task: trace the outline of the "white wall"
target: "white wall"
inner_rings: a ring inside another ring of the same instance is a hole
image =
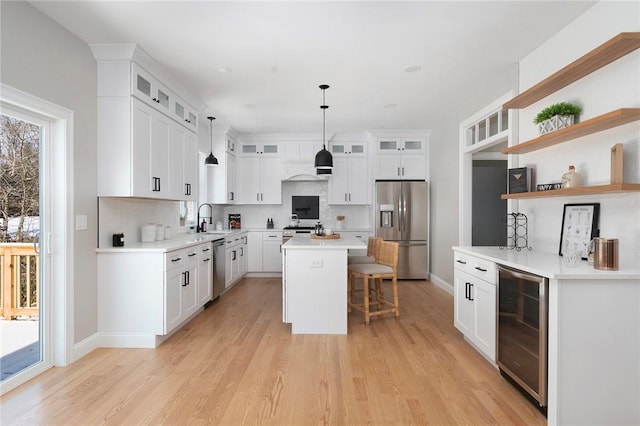
[[[88,215],[88,230],[75,232],[74,273],[75,277],[74,300],[74,339],[76,343],[92,335],[97,331],[96,258],[95,254],[97,221],[96,212],[96,85],[96,63],[90,50],[85,43],[26,2],[4,2],[0,3],[1,56],[0,77],[5,84],[74,111],[74,214]]]
[[[535,251],[558,252],[563,208],[564,203],[600,203],[600,236],[619,239],[620,264],[636,262],[640,255],[640,193],[616,194],[519,200],[519,211],[526,214],[529,219],[530,242]],[[520,164],[535,167],[536,183],[558,182],[571,163],[582,174],[584,186],[608,184],[610,180],[610,148],[617,143],[624,143],[624,181],[630,183],[640,183],[640,124],[636,122],[615,129],[609,130],[520,156]],[[600,2],[520,62],[521,91],[526,89],[619,33],[640,30],[640,2]],[[583,106],[582,121],[622,107],[640,107],[640,50],[628,55],[522,110],[519,117],[520,142],[537,137],[537,130],[532,121],[536,113],[553,102],[568,101]]]

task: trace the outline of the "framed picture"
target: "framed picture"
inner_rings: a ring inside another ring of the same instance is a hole
[[[562,257],[565,253],[576,252],[583,260],[587,259],[589,244],[594,235],[594,231],[597,230],[600,203],[590,203],[588,204],[565,204],[563,214],[560,242],[559,253]]]
[[[525,167],[521,167],[519,168],[513,168],[508,170],[508,188],[509,194],[528,192],[531,190],[531,168]]]

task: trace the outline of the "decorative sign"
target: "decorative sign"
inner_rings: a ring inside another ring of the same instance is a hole
[[[529,192],[531,184],[531,169],[527,167],[522,167],[520,168],[514,168],[508,170],[508,174],[509,192],[511,194],[516,193]]]
[[[575,253],[584,260],[587,259],[589,244],[592,238],[594,238],[594,232],[597,228],[599,215],[599,203],[592,203],[590,204],[565,204],[564,208],[560,241],[559,254],[562,256],[569,253]]]

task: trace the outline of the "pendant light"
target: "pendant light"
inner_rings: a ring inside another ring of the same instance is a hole
[[[210,116],[206,118],[210,120],[210,153],[205,160],[205,165],[208,166],[218,165],[218,159],[213,155],[212,150],[212,146],[213,132],[212,128],[213,120],[215,120],[215,117]]]
[[[333,159],[331,153],[326,149],[325,130],[325,117],[326,109],[330,108],[325,103],[325,90],[329,88],[329,85],[323,84],[318,87],[322,90],[323,98],[323,103],[320,107],[323,113],[323,148],[316,154],[315,159],[315,166],[317,175],[332,174],[333,163]]]

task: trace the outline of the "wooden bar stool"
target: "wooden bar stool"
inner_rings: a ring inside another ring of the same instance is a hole
[[[367,247],[367,256],[361,256],[351,255],[347,258],[348,264],[365,263],[375,263],[376,259],[375,258],[379,243],[383,241],[383,239],[378,237],[369,237]]]
[[[349,281],[350,291],[354,280],[361,278],[363,281],[362,303],[355,303],[353,299],[353,295],[352,291],[348,292],[348,307],[357,309],[363,312],[365,316],[365,324],[369,324],[371,316],[382,315],[388,313],[394,313],[397,319],[399,316],[399,308],[397,286],[397,268],[399,245],[397,242],[382,241],[379,246],[376,258],[376,263],[368,263],[352,264],[348,266]],[[385,300],[381,285],[384,278],[390,278],[392,281],[392,295],[393,301]],[[371,305],[376,305],[377,309],[372,313],[370,309]],[[373,302],[370,301],[371,293],[373,293],[375,298]],[[372,280],[374,287],[370,287],[370,280]]]

